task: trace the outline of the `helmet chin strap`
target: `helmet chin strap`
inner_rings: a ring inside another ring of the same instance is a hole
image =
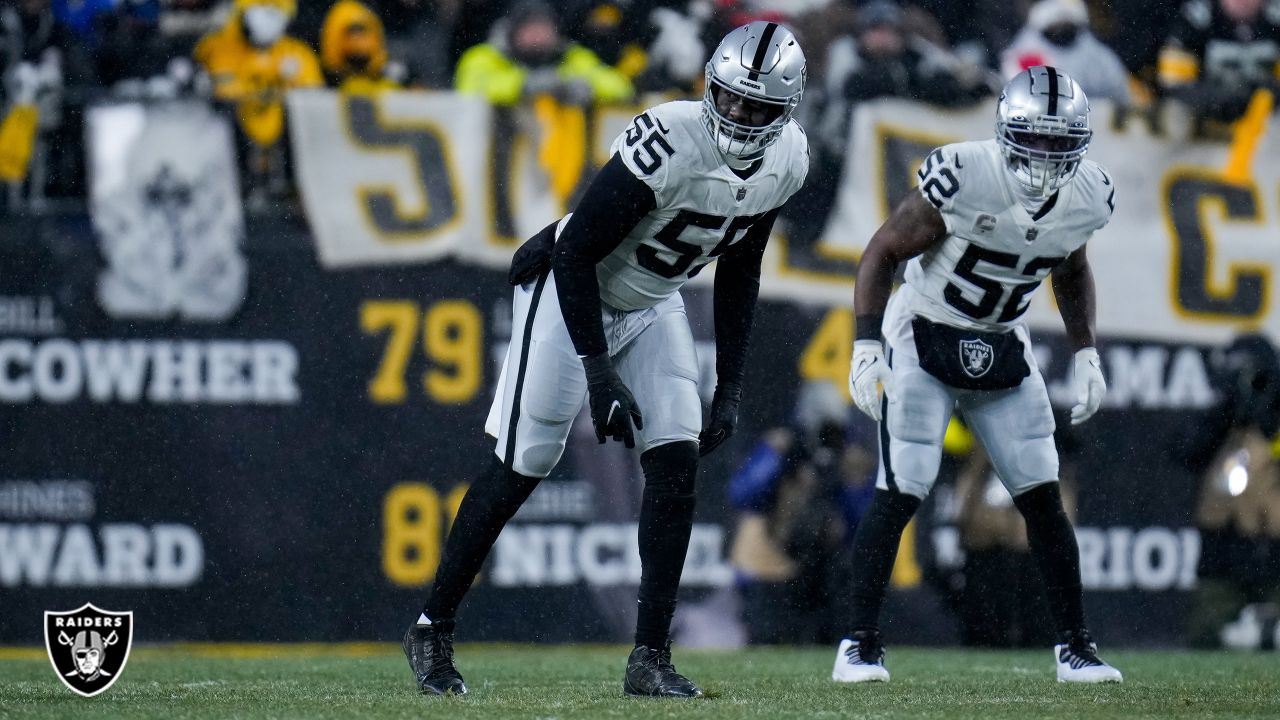
[[[1006,179],[1015,195],[1027,210],[1033,212],[1038,209],[1045,199],[1053,193],[1047,182],[1042,190],[1027,184],[1024,180],[1017,175],[1012,166],[1012,162],[1006,162]]]
[[[765,151],[762,149],[749,156],[741,157],[727,153],[721,150],[721,153],[724,158],[727,165],[732,168],[738,170],[744,170],[748,168],[760,158]]]

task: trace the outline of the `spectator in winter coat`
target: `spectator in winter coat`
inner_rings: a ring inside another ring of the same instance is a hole
[[[1082,0],[1040,0],[1031,10],[1026,24],[1002,54],[1001,61],[1002,74],[1008,79],[1029,68],[1040,65],[1054,66],[1067,73],[1079,83],[1091,100],[1108,99],[1119,105],[1130,105],[1128,74],[1118,55],[1094,36],[1090,29],[1088,11]]]

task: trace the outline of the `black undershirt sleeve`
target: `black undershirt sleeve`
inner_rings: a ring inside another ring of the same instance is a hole
[[[714,312],[717,376],[719,385],[731,385],[741,386],[744,374],[745,360],[759,288],[763,254],[779,211],[776,207],[749,228],[744,238],[718,259],[715,278],[714,297]]]
[[[596,265],[612,252],[646,215],[656,208],[656,198],[652,189],[632,173],[615,154],[592,180],[556,243],[551,261],[563,316],[577,354],[582,358],[607,352],[602,319],[599,286],[596,275]]]

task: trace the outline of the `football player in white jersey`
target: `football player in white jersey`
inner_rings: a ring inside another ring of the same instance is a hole
[[[509,280],[515,286],[513,336],[485,430],[498,440],[490,466],[469,488],[450,531],[428,603],[403,638],[404,649],[422,693],[463,694],[467,689],[453,662],[454,614],[503,526],[561,458],[572,422],[586,398],[599,443],[611,438],[639,448],[645,480],[638,537],[642,566],[635,647],[628,660],[623,689],[630,695],[696,697],[703,691],[673,668],[668,634],[693,520],[694,482],[699,456],[710,452],[733,432],[742,390],[745,353],[758,290],[762,255],[779,208],[801,187],[809,166],[807,139],[792,117],[805,83],[805,57],[791,32],[774,22],[754,22],[729,32],[707,64],[704,100],[666,103],[642,112],[613,143],[611,158],[592,181],[575,212],[537,234],[515,254]],[[678,288],[718,257],[714,291],[717,381],[708,423],[703,427],[694,342]]]
[[[1059,495],[1054,416],[1022,316],[1039,285],[1049,276],[1072,348],[1077,402],[1070,413],[1073,425],[1087,420],[1098,409],[1106,389],[1094,338],[1095,290],[1085,248],[1089,236],[1108,222],[1114,208],[1114,185],[1099,165],[1084,157],[1091,139],[1088,102],[1078,83],[1052,67],[1039,66],[1020,73],[1007,84],[998,103],[995,139],[946,145],[930,152],[918,173],[919,183],[874,235],[861,259],[855,293],[856,334],[850,378],[851,392],[858,407],[880,423],[880,460],[876,498],[856,533],[848,637],[840,644],[832,676],[837,682],[888,681],[878,617],[902,532],[937,478],[946,426],[956,407],[979,437],[1026,523],[1030,547],[1045,582],[1053,621],[1061,639],[1054,652],[1059,681],[1120,682],[1122,674],[1102,661],[1085,625],[1077,543]],[[906,261],[905,283],[889,296],[896,268]]]

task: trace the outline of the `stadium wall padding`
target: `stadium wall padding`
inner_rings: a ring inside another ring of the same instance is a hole
[[[482,429],[510,329],[510,294],[502,270],[451,261],[324,270],[306,223],[297,219],[251,219],[237,252],[246,270],[243,295],[221,319],[196,318],[178,301],[149,318],[113,316],[101,298],[111,264],[89,217],[72,215],[5,224],[0,230],[0,415],[5,447],[0,492],[0,644],[39,644],[44,611],[94,605],[134,612],[137,643],[188,640],[290,641],[396,639],[421,605],[461,490],[492,451]],[[1208,384],[1209,348],[1112,337],[1103,344],[1112,392],[1103,411],[1070,438],[1088,607],[1094,630],[1112,646],[1178,644],[1199,548],[1192,515],[1198,483],[1185,456],[1217,400]],[[641,486],[636,459],[614,444],[598,447],[581,417],[562,465],[507,530],[463,608],[459,640],[625,641],[630,635],[638,568],[633,533]],[[727,559],[734,516],[724,492],[728,477],[761,430],[789,420],[800,380],[828,378],[842,387],[851,339],[848,308],[767,299],[758,313],[739,434],[704,464],[699,478],[697,522],[677,626],[706,643],[733,638],[731,593],[736,579]],[[957,621],[936,578],[955,571],[955,538],[943,488],[915,525],[914,547],[886,613],[896,642],[954,642]],[[1069,354],[1061,337],[1040,332],[1042,366],[1059,410],[1070,407]],[[714,364],[709,289],[686,290],[709,397]],[[230,266],[216,261],[195,276],[175,277],[170,264],[143,275],[156,293],[180,293]]]

